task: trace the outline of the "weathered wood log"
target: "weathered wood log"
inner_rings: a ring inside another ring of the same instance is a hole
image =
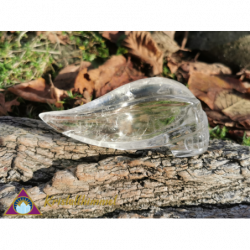
[[[64,136],[56,132],[41,121],[24,118],[0,117],[0,212],[4,212],[14,199],[23,186],[45,217],[99,217],[115,211],[143,211],[154,208],[170,207],[186,206],[190,205],[195,206],[213,204],[217,205],[226,204],[237,204],[250,201],[250,169],[250,158],[249,147],[239,145],[230,141],[212,140],[207,152],[199,156],[187,158],[174,158],[166,148],[144,150],[124,151],[98,147],[85,144]]]
[[[227,206],[209,205],[190,206],[174,207],[167,207],[161,208],[157,207],[153,207],[147,210],[127,211],[115,211],[111,213],[106,214],[101,218],[120,218],[125,219],[130,218],[134,219],[147,218],[250,218],[250,205],[242,204],[238,204],[236,205]]]

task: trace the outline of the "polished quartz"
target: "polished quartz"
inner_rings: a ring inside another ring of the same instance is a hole
[[[209,139],[208,124],[207,117],[201,106],[200,101],[182,84],[176,81],[165,78],[157,77],[140,80],[124,85],[93,101],[79,107],[64,111],[57,111],[41,113],[40,118],[49,125],[59,132],[82,142],[99,146],[123,150],[136,149],[147,149],[166,146],[172,151],[173,155],[179,157],[192,156],[200,154],[207,150]]]

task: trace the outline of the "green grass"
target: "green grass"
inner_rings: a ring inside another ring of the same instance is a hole
[[[244,132],[243,138],[242,145],[250,146],[250,137],[246,137],[246,132]]]
[[[106,45],[105,40],[98,32],[82,31],[77,32],[62,32],[69,37],[69,44],[65,45],[58,43],[52,44],[47,38],[47,36],[43,35],[37,36],[35,32],[17,32],[13,33],[5,32],[0,32],[0,88],[4,89],[8,87],[22,82],[26,82],[41,77],[45,74],[51,73],[54,77],[58,74],[59,70],[69,64],[82,61],[90,61],[97,67],[110,57],[109,50]]]
[[[209,131],[210,133],[210,138],[213,139],[220,139],[224,140],[229,138],[225,137],[227,136],[228,129],[224,126],[223,128],[220,128],[218,125]]]

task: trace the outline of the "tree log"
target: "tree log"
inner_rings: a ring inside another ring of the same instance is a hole
[[[41,121],[26,118],[0,117],[0,211],[3,215],[23,186],[45,217],[112,217],[117,218],[126,217],[130,218],[132,213],[139,217],[171,217],[170,213],[175,217],[204,217],[213,216],[221,217],[230,216],[231,210],[242,217],[249,217],[248,205],[238,205],[250,201],[249,195],[250,191],[250,160],[249,147],[239,145],[231,141],[211,140],[208,151],[199,156],[184,158],[175,158],[167,148],[126,151],[104,148],[81,143],[56,132]],[[185,209],[189,212],[180,212],[180,209]],[[235,206],[228,208],[230,204],[235,204]],[[208,209],[203,206],[210,206]],[[156,207],[158,212],[154,212]]]

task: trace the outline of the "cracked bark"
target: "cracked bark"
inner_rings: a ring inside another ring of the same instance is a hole
[[[0,210],[3,214],[23,186],[45,217],[98,217],[129,218],[182,217],[249,217],[248,206],[250,190],[250,160],[249,147],[239,145],[229,141],[214,140],[210,142],[209,150],[200,156],[185,158],[174,158],[166,148],[161,148],[153,150],[140,150],[126,151],[103,148],[81,143],[56,132],[41,121],[33,120],[26,118],[0,117]],[[117,197],[115,205],[60,205],[56,204],[44,207],[46,196],[53,197],[53,199],[75,199],[77,195],[86,197],[90,199],[113,199]],[[227,208],[231,204],[235,204],[234,208]],[[238,205],[245,202],[247,205]],[[213,206],[208,208],[203,206]]]

